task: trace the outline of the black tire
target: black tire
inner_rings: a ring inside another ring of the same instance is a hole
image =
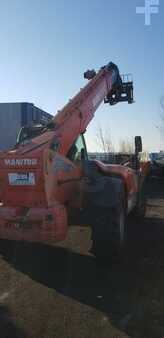
[[[127,239],[126,213],[125,198],[125,194],[123,193],[118,204],[116,208],[104,208],[100,207],[95,209],[94,216],[94,224],[92,228],[92,238],[93,242],[91,251],[99,261],[104,262],[108,259],[112,260],[116,258],[120,258],[123,254],[125,250],[125,246]]]
[[[0,239],[0,254],[1,254],[9,258],[10,257],[12,257],[15,249],[15,241],[4,239]]]

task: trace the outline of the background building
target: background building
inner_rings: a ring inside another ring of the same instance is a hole
[[[46,124],[52,117],[52,115],[42,110],[34,105],[35,104],[25,102],[21,103],[17,102],[19,103],[0,103],[0,150],[6,150],[14,146],[16,143],[17,136],[19,131],[22,126],[28,126],[34,123],[39,123]]]

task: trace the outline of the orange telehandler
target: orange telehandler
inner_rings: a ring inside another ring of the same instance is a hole
[[[92,251],[95,255],[100,256],[108,255],[112,251],[120,250],[125,242],[126,234],[126,217],[132,210],[143,215],[145,210],[144,185],[144,173],[138,159],[138,153],[142,151],[141,137],[136,137],[136,154],[134,163],[121,165],[106,165],[98,161],[89,161],[83,135],[96,110],[102,101],[111,105],[124,101],[133,102],[133,81],[123,82],[116,64],[110,63],[100,69],[97,73],[93,70],[85,72],[84,76],[89,82],[50,122],[45,126],[34,126],[30,129],[26,127],[19,133],[19,139],[17,145],[11,150],[7,152],[0,152],[0,238],[14,240],[37,241],[60,241],[65,239],[68,229],[68,219],[69,211],[75,208],[88,210],[93,215],[91,220],[93,245]]]

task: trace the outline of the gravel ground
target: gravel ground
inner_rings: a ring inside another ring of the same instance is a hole
[[[22,243],[14,243],[14,249],[8,241],[0,241],[0,338],[114,338],[132,337],[151,338],[164,338],[164,181],[152,178],[148,185],[148,202],[146,218],[141,224],[138,220],[129,219],[129,244],[126,257],[122,263],[109,264],[108,266],[101,266],[97,265],[94,258],[87,252],[90,245],[90,228],[80,226],[70,227],[68,239],[64,242],[57,246]]]

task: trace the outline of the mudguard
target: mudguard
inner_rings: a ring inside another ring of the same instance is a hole
[[[117,206],[120,200],[121,193],[124,188],[124,183],[122,179],[118,177],[106,176],[99,172],[98,169],[96,162],[92,161],[87,161],[85,164],[85,173],[88,179],[85,187],[86,191],[87,199],[89,205],[95,205],[103,207],[113,207]]]

